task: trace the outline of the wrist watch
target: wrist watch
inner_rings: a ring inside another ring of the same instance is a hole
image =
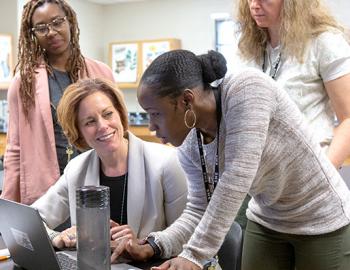
[[[154,236],[150,236],[146,238],[146,243],[148,243],[152,248],[154,252],[154,255],[151,257],[156,259],[160,258],[161,254],[161,251],[158,245],[156,244]]]

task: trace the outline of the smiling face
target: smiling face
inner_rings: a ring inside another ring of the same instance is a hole
[[[170,143],[175,146],[179,146],[182,144],[190,130],[185,126],[184,122],[184,118],[185,108],[182,101],[182,96],[175,99],[171,99],[167,97],[160,98],[160,97],[154,95],[152,90],[146,86],[141,86],[138,90],[138,100],[143,109],[148,113],[150,118],[149,129],[156,132],[156,136],[161,139],[163,143]]]
[[[284,0],[247,0],[249,5],[250,11],[252,17],[255,21],[258,26],[262,28],[271,28],[278,27],[280,24],[280,15],[283,3]]]
[[[80,103],[77,117],[79,130],[86,142],[91,148],[95,149],[99,156],[101,157],[110,155],[117,150],[122,149],[125,142],[124,136],[124,129],[118,112],[108,96],[101,92],[94,92],[94,93],[84,98]]]
[[[46,50],[48,57],[55,57],[64,55],[68,57],[70,53],[70,42],[71,38],[70,29],[70,25],[67,18],[62,24],[59,28],[59,30],[53,30],[52,25],[48,34],[44,36],[40,36],[34,33],[35,36],[39,44],[42,48]],[[59,5],[54,3],[45,3],[35,9],[31,19],[32,27],[35,27],[39,25],[51,23],[54,19],[66,17],[66,15]]]

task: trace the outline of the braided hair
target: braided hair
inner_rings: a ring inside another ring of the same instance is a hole
[[[47,70],[52,75],[52,69],[48,63],[48,58],[45,51],[41,47],[31,30],[32,26],[32,17],[35,10],[46,3],[53,3],[58,5],[63,10],[66,15],[70,25],[71,38],[70,43],[71,55],[66,65],[69,77],[74,82],[78,81],[79,76],[85,73],[88,74],[83,55],[81,54],[79,42],[79,36],[80,32],[77,21],[76,14],[73,9],[69,6],[65,0],[30,0],[24,7],[22,15],[18,48],[18,61],[14,71],[15,74],[19,69],[21,80],[19,91],[22,103],[23,110],[27,118],[28,117],[28,113],[35,105],[35,91],[34,87],[35,83],[35,70],[40,64],[43,59]]]
[[[145,86],[152,89],[157,96],[175,98],[181,95],[186,88],[202,87],[205,90],[213,89],[210,84],[217,80],[222,79],[225,75],[227,71],[226,61],[223,55],[217,52],[212,50],[205,54],[197,56],[192,52],[185,50],[174,50],[165,53],[157,57],[146,70],[143,75],[140,82],[140,87]]]

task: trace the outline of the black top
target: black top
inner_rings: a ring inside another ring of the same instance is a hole
[[[64,135],[61,127],[58,123],[56,109],[66,87],[71,84],[71,80],[67,72],[64,72],[53,69],[53,74],[48,76],[49,87],[50,97],[50,104],[53,123],[54,132],[56,147],[57,158],[61,176],[63,173],[63,171],[68,161],[68,156],[66,152],[68,145],[68,141]],[[73,153],[70,158],[77,156],[80,152],[73,147]]]
[[[128,191],[127,182],[128,176],[127,174],[120,176],[112,177],[106,176],[100,168],[100,185],[106,186],[110,188],[110,215],[111,219],[121,225],[127,224],[127,189]]]

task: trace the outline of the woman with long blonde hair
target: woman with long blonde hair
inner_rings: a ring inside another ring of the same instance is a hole
[[[276,80],[279,86],[286,91],[299,108],[306,118],[314,131],[314,135],[325,150],[329,158],[336,168],[339,168],[350,154],[350,148],[348,143],[350,139],[350,46],[346,41],[342,32],[342,28],[330,14],[321,0],[239,0],[237,20],[240,26],[241,33],[238,46],[240,55],[250,66],[254,66],[266,73]],[[335,129],[334,118],[338,119],[339,124]]]
[[[344,38],[341,27],[320,0],[239,0],[237,14],[240,36],[238,44],[238,59],[243,60],[243,64],[263,71],[275,80],[281,89],[285,90],[303,114],[311,128],[316,139],[320,144],[335,167],[339,168],[350,154],[350,148],[348,143],[350,139],[350,48]],[[248,194],[236,219],[244,229],[247,221],[245,212],[250,198]],[[339,125],[335,128],[335,118],[337,118]]]

